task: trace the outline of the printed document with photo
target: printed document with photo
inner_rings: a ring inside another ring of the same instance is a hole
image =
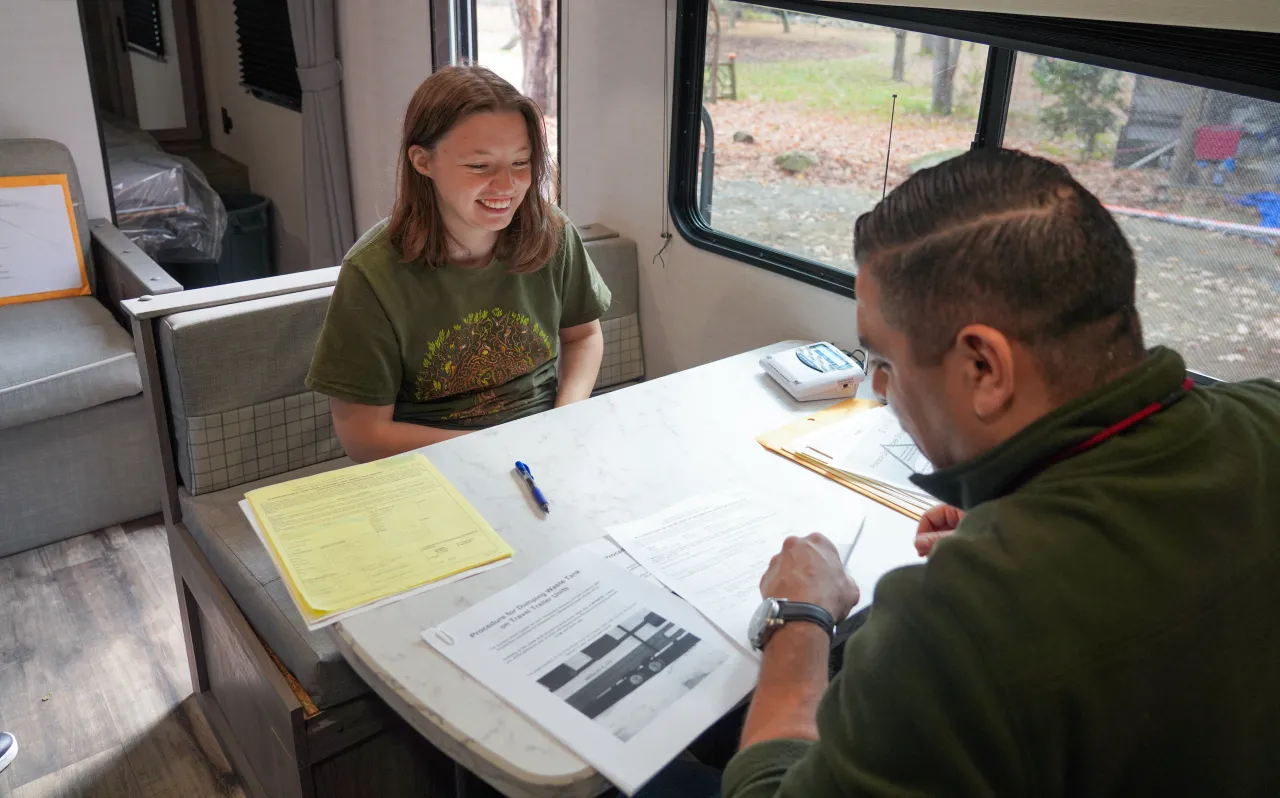
[[[512,586],[422,634],[427,643],[577,753],[629,796],[672,760],[703,731],[736,706],[754,687],[758,665],[740,652],[690,606],[656,582],[602,558],[600,544],[588,544],[567,552]]]

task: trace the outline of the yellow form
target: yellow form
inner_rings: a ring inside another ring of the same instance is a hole
[[[421,453],[408,454],[250,491],[245,497],[295,592],[315,614],[337,613],[511,556],[512,549]]]

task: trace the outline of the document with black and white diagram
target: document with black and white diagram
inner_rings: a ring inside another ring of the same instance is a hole
[[[738,704],[754,686],[758,667],[692,607],[658,583],[605,560],[589,543],[558,557],[518,583],[482,601],[444,623],[422,632],[427,643],[550,733],[630,795],[679,754],[699,734]]]

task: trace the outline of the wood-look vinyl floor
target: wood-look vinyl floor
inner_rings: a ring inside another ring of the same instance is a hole
[[[17,758],[0,776],[0,796],[19,798],[160,798],[245,797],[245,791],[213,736],[192,691],[165,531],[158,518],[97,532],[0,559],[0,730],[14,733],[20,744]]]

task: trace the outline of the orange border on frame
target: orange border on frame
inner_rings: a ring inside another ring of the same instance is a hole
[[[48,185],[57,185],[62,187],[70,229],[79,262],[81,281],[81,287],[34,294],[28,294],[11,297],[0,297],[0,306],[33,302],[51,299],[91,295],[84,253],[81,246],[78,228],[69,189],[68,177],[64,174],[48,174],[44,175],[29,175],[10,177],[0,177],[0,188],[17,188]]]

